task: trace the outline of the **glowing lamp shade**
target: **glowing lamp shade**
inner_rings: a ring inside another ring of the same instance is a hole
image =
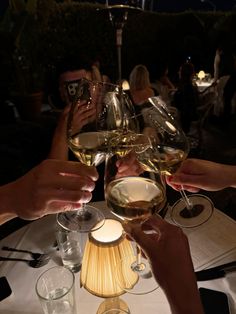
[[[80,280],[83,287],[92,294],[100,297],[107,298],[118,296],[126,292],[118,286],[121,279],[126,285],[130,287],[130,289],[136,284],[138,277],[136,273],[132,271],[129,266],[118,273],[119,269],[121,269],[118,265],[123,258],[130,258],[130,265],[135,261],[135,257],[132,246],[130,241],[127,240],[123,234],[123,229],[121,224],[119,221],[112,219],[106,219],[104,225],[99,229],[91,233],[90,234],[86,244],[82,264]]]
[[[204,71],[202,70],[200,71],[199,72],[197,75],[200,80],[204,79],[206,75]]]
[[[129,90],[130,88],[129,82],[127,80],[123,80],[122,83],[122,89],[125,91]]]

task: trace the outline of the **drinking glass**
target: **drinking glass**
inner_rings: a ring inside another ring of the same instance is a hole
[[[189,152],[189,146],[188,139],[164,102],[158,97],[151,97],[149,100],[149,106],[141,111],[145,125],[143,133],[148,135],[152,143],[152,147],[141,154],[137,155],[140,163],[142,164],[143,168],[150,171],[159,172],[167,176],[175,173],[187,156]],[[206,196],[199,194],[192,194],[187,196],[183,188],[180,191],[182,198],[177,201],[172,207],[171,212],[171,218],[174,223],[182,227],[195,227],[200,225],[207,221],[212,215],[214,207],[212,201]]]
[[[155,213],[159,213],[166,205],[166,200],[165,185],[159,173],[148,172],[143,170],[140,166],[136,156],[141,152],[149,147],[150,143],[148,138],[142,134],[137,134],[136,141],[133,142],[132,150],[124,156],[120,157],[118,149],[118,154],[112,154],[106,159],[105,176],[105,195],[107,204],[113,214],[124,221],[133,221],[137,223],[142,223]],[[146,259],[142,256],[141,249],[136,243],[135,247],[136,251],[136,259],[130,266],[130,258],[128,257],[121,260],[117,267],[120,273],[129,269],[137,274],[139,279],[136,284],[132,288],[124,286],[125,283],[117,278],[119,286],[127,292],[134,294],[145,294],[155,290],[159,287],[152,275],[149,264]],[[122,173],[119,171],[121,163],[127,164],[127,170]]]
[[[72,231],[66,230],[63,228],[59,228],[56,232],[56,236],[57,242],[59,249],[63,265],[68,268],[73,272],[78,272],[81,268],[83,252],[82,248],[81,237],[81,233],[77,231]]]
[[[73,273],[67,268],[60,266],[56,266],[47,270],[41,274],[36,283],[36,291],[45,314],[63,313],[64,314],[76,314],[75,291],[75,278]]]
[[[70,149],[81,163],[91,166],[97,166],[105,160],[106,155],[110,153],[109,143],[112,138],[117,136],[130,126],[129,117],[133,115],[132,106],[127,97],[119,86],[108,83],[92,81],[85,79],[81,79],[78,84],[71,106],[68,118],[67,127],[67,132],[68,144]],[[72,212],[59,213],[57,217],[59,225],[68,230],[78,230],[81,232],[86,232],[93,231],[102,226],[104,222],[104,216],[102,212],[93,206],[86,204],[83,208]]]

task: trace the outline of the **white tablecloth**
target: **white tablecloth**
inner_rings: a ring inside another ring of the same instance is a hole
[[[58,252],[54,252],[50,261],[46,266],[36,269],[29,267],[26,263],[20,262],[0,262],[0,276],[6,276],[13,291],[12,295],[6,299],[0,302],[0,314],[21,314],[25,313],[36,314],[42,313],[41,307],[35,292],[35,284],[36,280],[41,273],[50,267],[57,265],[61,265],[61,261]],[[50,215],[34,222],[20,229],[4,239],[0,243],[0,247],[7,245],[13,247],[35,251],[46,251],[51,247],[55,240],[56,216]],[[154,314],[158,313],[165,314],[170,314],[169,304],[160,288],[152,293],[141,296],[126,294],[120,297],[128,304],[131,313],[138,314]],[[79,273],[76,273],[76,279],[77,313],[82,314],[94,314],[103,300],[90,294],[84,289],[79,287]],[[199,283],[199,286],[206,287],[227,292],[230,297],[231,314],[236,314],[236,307],[235,303],[236,297],[236,273],[230,273],[226,278]],[[201,266],[198,260],[197,268],[203,268],[206,266],[215,265],[228,261],[236,260],[236,242],[233,246],[233,241],[225,251],[222,247],[217,245],[217,238],[220,239],[223,233],[217,233],[217,228],[215,234],[216,247],[219,253],[217,258],[216,252],[213,260],[209,259],[208,265],[205,260]],[[216,211],[216,217],[209,221],[207,226],[201,228],[199,234],[201,234],[200,241],[201,247],[204,248],[207,241],[207,233],[204,240],[203,234],[206,230],[210,230],[209,226],[217,223],[216,219],[219,223],[219,216],[221,219],[220,224],[229,224],[231,229],[230,232],[233,232],[236,239],[236,223],[223,216]],[[198,246],[195,252],[194,244],[197,238],[197,229],[189,231],[190,243],[193,254],[200,253]],[[1,255],[15,257],[19,255],[24,258],[29,258],[30,256],[24,253],[18,253],[1,251]],[[105,210],[104,201],[96,204]],[[212,243],[214,238],[212,231],[210,235]]]

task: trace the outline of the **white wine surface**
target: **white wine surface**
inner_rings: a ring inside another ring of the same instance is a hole
[[[103,162],[105,159],[106,152],[107,150],[106,140],[107,140],[105,132],[88,132],[84,133],[81,133],[74,136],[69,139],[69,146],[70,148],[78,159],[83,163],[89,166],[93,165],[96,166]]]
[[[157,145],[154,149],[150,149],[141,154],[137,155],[139,161],[144,170],[149,171],[156,172],[160,172],[166,175],[170,175],[176,172],[176,171],[180,166],[183,161],[186,157],[186,153],[182,150],[166,146]]]
[[[149,179],[141,177],[122,177],[124,178],[117,179],[109,183],[107,187],[107,203],[113,213],[120,218],[128,220],[138,220],[143,221],[147,219],[154,213],[160,211],[164,206],[166,202],[166,199],[163,187],[155,182]]]

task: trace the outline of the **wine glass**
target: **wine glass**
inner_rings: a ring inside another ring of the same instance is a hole
[[[129,106],[122,90],[116,85],[108,83],[91,81],[86,79],[81,79],[77,85],[74,97],[73,97],[67,123],[67,132],[68,146],[81,163],[91,166],[97,166],[105,160],[106,154],[108,154],[109,142],[111,138],[118,135],[123,128],[123,108]],[[96,208],[85,203],[82,208],[72,212],[59,213],[57,217],[58,223],[64,228],[70,230],[77,230],[84,232],[94,231],[102,226],[104,222],[104,216],[102,212]]]
[[[105,197],[109,208],[114,215],[124,221],[133,221],[141,224],[145,221],[152,215],[161,211],[166,205],[166,200],[165,185],[159,173],[154,173],[145,171],[141,168],[136,156],[149,148],[151,144],[149,138],[143,134],[135,134],[133,138],[129,143],[129,151],[122,150],[123,146],[123,141],[120,146],[117,141],[121,139],[121,136],[112,139],[111,144],[116,143],[117,150],[115,154],[113,146],[112,153],[106,160],[105,173]],[[148,261],[142,256],[140,247],[136,243],[135,247],[136,251],[136,259],[130,266],[130,257],[123,259],[118,263],[119,273],[123,273],[128,270],[136,273],[138,277],[138,281],[132,288],[126,286],[122,279],[117,278],[119,286],[127,292],[133,294],[145,294],[156,290],[158,286],[152,274]],[[126,170],[120,173],[120,169],[121,164],[126,165]],[[122,154],[125,151],[126,155]]]
[[[175,173],[189,153],[189,144],[186,136],[176,120],[172,115],[166,105],[160,97],[151,97],[148,101],[150,106],[142,110],[142,115],[145,127],[143,131],[144,133],[149,134],[149,137],[152,143],[152,147],[141,154],[137,155],[140,163],[142,164],[145,169],[156,172],[160,172],[167,176]],[[199,226],[208,220],[212,215],[214,208],[212,201],[204,195],[198,194],[192,194],[187,196],[183,188],[180,191],[182,198],[177,201],[172,207],[171,212],[171,219],[175,224],[186,228]]]

